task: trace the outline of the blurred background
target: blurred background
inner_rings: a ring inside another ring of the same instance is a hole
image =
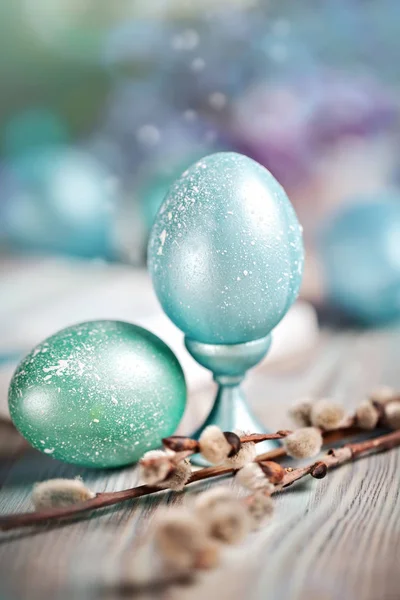
[[[272,354],[277,360],[318,340],[317,312],[324,316],[333,312],[338,325],[349,321],[368,326],[391,322],[400,316],[400,211],[399,110],[400,3],[396,0],[202,0],[15,0],[0,2],[1,85],[0,112],[0,362],[0,404],[5,409],[6,387],[17,360],[43,338],[74,322],[93,318],[120,318],[145,325],[167,341],[177,352],[194,386],[204,375],[182,349],[180,333],[168,322],[157,305],[145,269],[146,242],[155,214],[171,182],[190,164],[205,155],[221,150],[241,151],[266,166],[284,186],[304,227],[307,260],[302,299],[281,325]]]

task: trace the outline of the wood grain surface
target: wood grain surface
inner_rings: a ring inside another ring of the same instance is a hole
[[[83,600],[102,598],[109,600],[132,597],[180,600],[400,600],[400,451],[394,451],[363,459],[332,472],[322,481],[306,480],[276,498],[276,515],[269,524],[249,537],[244,544],[224,551],[222,565],[215,571],[201,574],[192,585],[156,589],[138,594],[132,586],[133,575],[140,559],[144,570],[153,568],[139,544],[159,504],[182,502],[183,496],[165,492],[105,510],[100,515],[41,529],[22,530],[0,534],[0,600],[72,599]],[[344,402],[350,410],[375,384],[386,383],[400,388],[400,371],[398,363],[400,330],[365,332],[323,333],[318,348],[302,360],[276,370],[255,369],[244,385],[251,403],[258,416],[272,429],[288,427],[287,408],[294,399],[307,394],[326,394]],[[91,488],[97,491],[121,489],[137,484],[135,467],[117,471],[91,471],[62,464],[27,448],[7,424],[0,425],[0,513],[29,510],[32,483],[53,477],[81,475]],[[208,408],[212,392],[211,387],[192,399],[183,426],[187,432]],[[193,493],[209,484],[195,484],[189,492]]]

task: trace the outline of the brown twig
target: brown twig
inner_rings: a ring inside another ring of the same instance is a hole
[[[45,511],[5,515],[0,517],[0,530],[4,531],[21,527],[25,527],[33,525],[44,525],[50,521],[57,520],[66,519],[82,513],[103,508],[123,502],[162,491],[160,488],[144,485],[116,492],[97,493],[95,497],[83,503],[77,504],[67,508],[49,509]],[[234,472],[233,468],[215,466],[217,467],[207,467],[193,472],[189,480],[186,485],[207,479],[229,474]],[[280,448],[258,456],[256,460],[276,459],[286,455],[284,449]]]
[[[240,445],[248,442],[259,443],[270,440],[276,440],[285,438],[293,432],[289,430],[280,430],[275,433],[253,433],[240,436],[232,432],[223,432],[227,441],[231,444],[233,452],[237,453],[240,448]],[[200,442],[189,437],[176,435],[165,438],[162,441],[164,446],[175,452],[189,451],[192,455],[200,452]]]
[[[340,448],[334,449],[330,449],[327,454],[318,461],[308,466],[294,469],[286,469],[286,473],[280,485],[275,488],[274,493],[281,491],[284,488],[288,487],[297,481],[308,475],[318,479],[324,477],[328,469],[334,468],[358,457],[385,451],[400,446],[400,430],[379,437],[359,442],[346,444]]]
[[[125,501],[160,492],[160,488],[143,485],[133,488],[116,492],[99,493],[93,498],[85,502],[66,508],[51,509],[39,512],[32,512],[0,516],[0,530],[7,530],[35,525],[44,525],[50,521],[66,519],[82,513],[104,508]],[[330,451],[322,460],[307,467],[296,469],[286,469],[286,473],[277,491],[291,485],[296,481],[310,474],[314,477],[322,476],[321,462],[325,464],[327,468],[331,468],[358,456],[392,448],[400,445],[400,430],[392,433],[362,442],[345,445],[341,448]],[[187,484],[232,473],[235,469],[223,467],[209,467],[194,472],[190,478]],[[286,456],[285,450],[281,447],[258,456],[256,461],[275,460]],[[331,443],[339,439],[339,430],[325,436],[325,440]]]

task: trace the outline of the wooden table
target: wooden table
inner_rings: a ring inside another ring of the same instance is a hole
[[[306,480],[276,498],[276,513],[273,520],[239,547],[229,548],[224,553],[222,566],[215,571],[201,574],[191,587],[175,586],[140,598],[160,597],[175,600],[235,600],[398,600],[400,596],[400,450],[393,450],[387,453],[363,459],[331,472],[323,481]],[[86,599],[131,597],[129,586],[138,541],[157,507],[162,504],[182,501],[183,496],[161,493],[156,496],[110,508],[95,516],[42,529],[22,530],[0,534],[0,600],[37,599]],[[256,413],[273,429],[288,426],[287,407],[297,397],[311,393],[329,395],[345,403],[349,410],[377,383],[387,383],[400,388],[400,371],[398,361],[400,346],[400,330],[392,329],[388,331],[324,333],[318,347],[300,363],[273,370],[256,369],[246,383],[247,392]],[[31,486],[34,482],[58,476],[69,477],[79,474],[96,491],[121,489],[136,485],[137,475],[135,467],[113,472],[96,472],[64,465],[34,451],[23,448],[6,424],[0,431],[8,455],[0,459],[0,513],[29,510]],[[184,427],[189,427],[207,408],[207,402],[192,398]],[[204,390],[205,398],[210,398],[211,390]],[[205,489],[198,485],[191,490]]]

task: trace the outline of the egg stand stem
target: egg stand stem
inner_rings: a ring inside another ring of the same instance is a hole
[[[207,344],[185,337],[185,344],[188,351],[199,364],[212,371],[214,380],[218,383],[218,391],[212,408],[204,423],[190,436],[197,440],[206,426],[216,425],[223,431],[231,431],[240,430],[246,432],[266,432],[265,428],[254,415],[249,407],[244,394],[241,388],[241,384],[248,370],[260,362],[266,356],[271,344],[271,334],[263,338],[245,343],[225,345],[221,344]],[[258,453],[263,453],[278,447],[280,442],[272,441],[267,441],[257,445]],[[191,460],[195,464],[203,466],[209,465],[201,455],[196,455]]]

